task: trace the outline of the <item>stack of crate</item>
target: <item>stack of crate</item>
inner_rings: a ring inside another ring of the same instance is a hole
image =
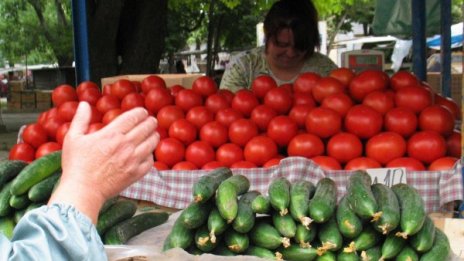
[[[36,103],[36,109],[42,111],[44,111],[52,107],[52,101],[51,96],[52,90],[37,90],[35,91]]]

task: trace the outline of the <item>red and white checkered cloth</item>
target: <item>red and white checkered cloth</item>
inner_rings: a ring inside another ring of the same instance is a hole
[[[192,187],[194,183],[199,177],[209,172],[204,170],[184,171],[159,171],[152,169],[146,176],[125,190],[121,195],[130,198],[149,201],[161,206],[178,209],[183,209],[193,200]],[[312,161],[301,157],[292,157],[281,160],[280,165],[269,168],[239,169],[232,169],[233,174],[241,174],[247,177],[250,181],[251,186],[249,190],[256,190],[266,195],[271,181],[280,176],[284,176],[291,182],[303,179],[313,182],[315,185],[322,177],[328,177],[334,180],[337,185],[339,199],[345,194],[348,178],[351,172],[342,170],[336,171],[325,171]],[[449,171],[410,171],[406,173],[407,183],[417,189],[424,200],[427,212],[434,212],[442,210],[442,207],[447,203],[463,199],[463,182],[461,172],[462,167],[461,164],[456,164],[455,168]]]

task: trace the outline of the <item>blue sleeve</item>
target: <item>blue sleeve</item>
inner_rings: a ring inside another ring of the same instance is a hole
[[[90,219],[71,206],[60,204],[54,204],[50,206],[43,206],[37,209],[27,212],[26,214],[15,227],[14,234],[11,241],[2,235],[0,235],[0,260],[107,260],[103,244],[95,228]]]

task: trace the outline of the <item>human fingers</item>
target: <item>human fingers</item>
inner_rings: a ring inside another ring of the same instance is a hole
[[[90,122],[91,116],[90,105],[86,102],[80,102],[78,106],[77,110],[74,116],[69,129],[66,136],[84,135],[87,130]]]
[[[123,113],[117,117],[106,126],[103,128],[106,129],[116,130],[124,134],[128,132],[141,122],[145,120],[149,114],[148,113],[144,108],[139,107],[130,110]]]
[[[151,135],[156,132],[157,122],[157,120],[153,117],[149,116],[142,122],[141,122],[132,129],[126,133],[126,138],[135,144],[139,144],[140,143],[146,139]]]

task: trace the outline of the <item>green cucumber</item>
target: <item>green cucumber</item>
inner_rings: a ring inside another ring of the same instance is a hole
[[[193,185],[192,192],[193,190],[193,200],[198,203],[205,202],[215,195],[217,189],[221,182],[222,182],[233,175],[230,169],[225,167],[221,167],[211,171],[207,174],[200,177]]]
[[[313,183],[308,181],[302,180],[291,184],[290,193],[290,212],[293,218],[305,226],[308,227],[312,220],[308,217],[309,209],[309,205],[310,199],[313,195],[315,191],[315,187]]]
[[[309,225],[309,229],[302,225],[303,224],[298,224],[297,227],[294,239],[300,246],[301,247],[311,247],[311,243],[314,239],[316,237],[317,231],[317,226],[313,225]]]
[[[357,261],[361,260],[360,256],[355,252],[348,252],[340,251],[337,256],[337,261]]]
[[[56,151],[49,154],[43,156],[35,160],[29,164],[19,173],[17,177],[13,179],[13,183],[10,189],[11,195],[20,195],[25,193],[34,185],[48,177],[57,171],[61,168],[61,151]]]
[[[263,195],[258,195],[253,201],[251,205],[252,207],[253,212],[259,214],[267,214],[270,212],[271,208],[269,198]]]
[[[290,202],[290,189],[291,183],[284,177],[280,177],[273,180],[270,185],[268,189],[268,193],[270,202],[272,207],[277,211],[278,211],[281,216],[288,214],[288,209]]]
[[[382,238],[380,233],[371,226],[369,225],[364,227],[362,232],[350,243],[348,247],[344,248],[344,252],[350,252],[361,251],[366,250],[373,247],[377,245],[381,239]]]
[[[318,256],[317,251],[314,247],[303,248],[297,245],[291,245],[291,246],[284,248],[286,247],[281,247],[277,250],[279,258],[280,254],[282,258],[286,260],[299,261],[308,261],[313,260]]]
[[[96,226],[97,231],[101,237],[106,233],[106,231],[118,223],[119,223],[130,218],[135,214],[137,209],[137,205],[133,201],[127,200],[117,202],[106,211],[100,214]]]
[[[0,191],[0,217],[4,217],[9,215],[13,210],[13,208],[11,207],[9,202],[11,197],[10,189],[12,184],[12,181],[6,183]]]
[[[381,250],[379,246],[375,246],[373,247],[362,251],[360,255],[362,261],[377,261],[380,259],[381,255]]]
[[[104,240],[105,244],[110,245],[120,245],[125,244],[128,240],[137,235],[147,230],[157,226],[166,222],[169,216],[169,214],[165,212],[146,212],[132,217],[122,222],[117,224],[109,229],[104,235]]]
[[[362,170],[358,170],[350,175],[347,187],[347,194],[348,200],[352,209],[360,218],[365,219],[369,219],[376,220],[381,217],[381,213],[378,213],[378,205],[373,194],[371,189],[371,185],[372,181],[370,176],[366,172]]]
[[[228,225],[226,221],[220,214],[216,207],[213,207],[213,208],[210,213],[207,221],[207,225],[210,232],[209,235],[212,243],[216,243],[216,236],[220,235],[224,232],[225,232],[229,225]]]
[[[241,175],[234,175],[227,179],[220,184],[216,192],[216,205],[221,215],[228,223],[232,223],[238,213],[238,202],[237,197],[247,192],[250,186],[250,182],[245,176]]]
[[[195,229],[201,226],[206,223],[210,212],[212,207],[212,203],[211,202],[201,203],[192,202],[184,209],[179,217],[180,222],[187,228],[190,229]]]
[[[203,252],[208,253],[212,251],[217,245],[219,240],[218,241],[212,242],[209,235],[209,231],[207,226],[205,225],[202,226],[196,230],[194,237],[196,248],[197,248]]]
[[[326,252],[320,256],[319,256],[314,260],[319,261],[336,261],[337,259],[336,253],[331,251],[328,251]]]
[[[118,202],[118,198],[120,197],[116,196],[106,200],[100,209],[99,214],[101,214],[107,210],[113,205],[117,202]]]
[[[292,216],[289,214],[282,216],[279,213],[275,212],[272,214],[273,224],[274,226],[281,235],[288,238],[292,238],[295,237],[296,231],[297,228],[296,223]]]
[[[0,217],[0,233],[4,235],[6,237],[11,240],[13,236],[13,232],[15,225],[14,219],[11,217]]]
[[[249,233],[250,238],[254,245],[268,249],[273,250],[277,248],[282,245],[286,247],[290,246],[290,239],[285,237],[281,236],[277,229],[265,221],[258,220],[252,230]]]
[[[448,260],[450,256],[451,253],[451,249],[449,240],[445,233],[443,233],[440,229],[436,228],[435,237],[435,239],[432,248],[427,252],[423,254],[420,258],[421,261],[429,261]]]
[[[17,176],[22,169],[28,165],[28,163],[24,161],[18,160],[5,160],[0,162],[0,188],[5,184]]]
[[[249,236],[245,233],[240,233],[232,229],[228,229],[224,234],[224,242],[228,249],[233,252],[238,254],[241,253],[245,252],[248,247],[250,243]]]
[[[163,247],[163,251],[169,250],[169,249],[178,247],[183,249],[187,249],[191,246],[194,241],[194,231],[185,227],[182,223],[179,218],[177,218],[169,234],[165,240]]]
[[[388,234],[385,240],[382,245],[381,250],[381,257],[382,258],[378,259],[382,261],[386,259],[391,259],[395,257],[399,254],[406,244],[406,239],[405,239],[401,237],[397,237],[394,233],[389,233],[391,234]]]
[[[251,203],[260,193],[256,191],[249,191],[240,197],[238,205],[238,210],[237,215],[232,224],[233,229],[238,232],[243,233],[248,233],[252,228],[254,226],[256,214],[253,211],[251,207]]]
[[[265,259],[276,260],[276,256],[275,253],[268,249],[256,246],[249,246],[245,252],[244,254],[247,255],[260,257]]]
[[[30,188],[27,194],[28,198],[33,202],[39,202],[44,201],[49,199],[53,191],[55,185],[58,181],[61,176],[61,170],[59,170],[50,176],[39,182]]]
[[[397,228],[400,222],[400,209],[398,200],[395,194],[391,189],[392,188],[382,184],[378,183],[372,185],[371,188],[373,194],[378,205],[378,211],[382,213],[381,217],[378,220],[374,221],[374,227],[385,235],[391,231]]]
[[[15,209],[18,210],[26,208],[31,202],[26,194],[25,194],[17,196],[18,195],[12,195],[9,202],[10,206]]]
[[[363,228],[362,221],[351,208],[348,201],[346,195],[342,197],[336,210],[336,218],[338,226],[340,232],[345,238],[352,239],[358,236],[361,232]]]
[[[213,254],[221,256],[236,256],[237,254],[229,250],[226,246],[221,243],[214,249]]]
[[[419,257],[415,250],[414,249],[407,245],[406,245],[398,255],[397,255],[395,260],[398,261],[419,261]]]
[[[334,217],[330,218],[327,222],[320,225],[319,230],[318,237],[320,241],[323,245],[316,250],[318,250],[318,254],[322,254],[326,252],[327,251],[335,251],[339,250],[342,246],[343,242],[343,238],[339,230],[338,231],[338,226]]]
[[[337,198],[337,190],[336,185],[334,181],[328,178],[323,178],[317,183],[315,192],[313,197],[310,201],[309,206],[309,215],[312,220],[317,223],[323,223],[327,221],[332,217],[334,213],[336,208]]]
[[[409,240],[410,245],[414,248],[417,252],[422,253],[429,251],[432,248],[435,236],[436,231],[435,226],[432,220],[429,216],[426,216],[426,218],[422,227],[420,231],[411,237]]]
[[[46,203],[44,202],[33,202],[35,203],[31,203],[26,209],[26,213],[40,207],[44,205],[46,205]]]
[[[27,208],[24,209],[18,210],[17,209],[14,213],[14,222],[17,224],[27,211]]]
[[[393,192],[397,195],[401,211],[400,225],[402,232],[398,232],[397,235],[406,238],[417,233],[422,227],[425,221],[426,214],[423,200],[421,196],[416,189],[406,184],[400,183],[402,184],[397,184],[392,187]]]
[[[195,256],[199,256],[205,253],[194,245],[191,245],[187,250],[188,253]]]

